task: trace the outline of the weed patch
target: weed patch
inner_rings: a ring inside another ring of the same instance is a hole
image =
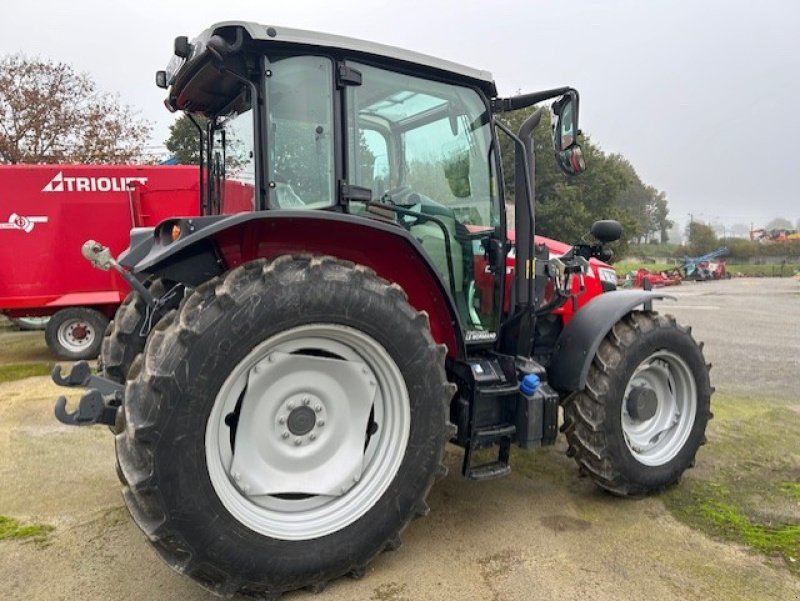
[[[48,536],[54,529],[52,526],[44,524],[24,524],[10,517],[0,515],[0,540],[12,539],[23,540],[31,540],[36,543],[42,543],[46,542]]]
[[[688,471],[681,484],[668,492],[663,498],[668,509],[680,521],[716,537],[741,543],[765,555],[783,558],[792,573],[800,576],[800,469],[800,421],[787,404],[767,399],[715,395],[711,404],[717,418],[710,422],[707,433],[709,444],[700,452],[696,469]]]
[[[16,364],[0,365],[0,383],[12,381],[37,376],[48,375],[52,369],[51,365],[43,363],[27,363],[23,364]]]

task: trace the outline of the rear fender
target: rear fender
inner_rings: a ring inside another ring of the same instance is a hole
[[[670,299],[675,301],[675,297],[654,292],[635,290],[612,291],[597,296],[578,311],[564,328],[556,343],[548,371],[548,381],[554,388],[565,392],[578,391],[584,388],[591,363],[602,341],[614,325],[624,316],[640,305],[647,307],[654,300]]]
[[[393,224],[356,216],[330,212],[281,210],[275,211],[169,220],[162,222],[146,239],[140,235],[119,261],[135,273],[152,274],[193,286],[240,265],[258,258],[271,258],[287,254],[309,254],[330,255],[372,268],[381,277],[403,287],[413,308],[428,313],[433,339],[446,345],[451,358],[465,357],[465,347],[460,322],[453,299],[440,276],[418,242],[404,229]],[[174,242],[172,236],[175,227],[180,228],[181,234]]]

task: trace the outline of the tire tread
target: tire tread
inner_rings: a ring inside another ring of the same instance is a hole
[[[124,407],[124,428],[116,437],[118,472],[123,483],[123,496],[134,520],[170,566],[194,579],[210,591],[227,596],[238,593],[264,598],[276,598],[283,592],[301,587],[318,593],[332,579],[347,575],[358,577],[364,574],[367,565],[383,550],[394,550],[400,547],[402,533],[414,517],[427,514],[428,506],[425,501],[437,475],[447,473],[443,464],[444,448],[451,432],[445,419],[441,424],[436,461],[438,469],[429,475],[422,495],[399,530],[367,561],[356,561],[335,573],[317,574],[313,580],[285,590],[273,590],[268,583],[243,581],[203,560],[203,549],[193,549],[181,539],[177,525],[181,516],[172,516],[158,486],[153,452],[160,435],[158,431],[159,414],[166,409],[161,392],[167,386],[183,386],[176,364],[213,320],[207,309],[220,306],[212,301],[222,299],[225,306],[238,310],[247,309],[247,290],[260,282],[278,286],[302,278],[315,278],[322,282],[347,280],[354,287],[366,288],[377,293],[398,311],[402,312],[424,337],[431,356],[443,357],[447,349],[435,343],[430,333],[427,315],[416,311],[407,303],[405,292],[398,286],[378,278],[372,269],[326,256],[284,255],[271,260],[257,260],[239,267],[200,286],[185,300],[179,311],[172,311],[160,320],[149,337],[144,354],[136,357],[131,366]],[[437,387],[446,414],[455,389],[447,380],[442,359],[438,371],[441,385]],[[135,298],[126,306],[121,323],[129,323],[128,313],[136,310]],[[119,327],[110,334],[117,341],[124,341],[129,334]]]

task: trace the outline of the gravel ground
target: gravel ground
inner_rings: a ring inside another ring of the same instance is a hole
[[[705,355],[712,364],[712,381],[720,391],[750,393],[796,401],[800,398],[800,282],[791,278],[742,278],[737,280],[705,282],[687,282],[679,286],[663,289],[665,293],[677,296],[677,302],[662,302],[659,310],[672,313],[682,322],[692,326],[695,337],[705,343]]]
[[[596,490],[563,455],[563,445],[537,453],[514,450],[512,476],[496,481],[473,483],[459,477],[459,456],[454,448],[447,453],[452,475],[437,483],[429,499],[431,514],[408,527],[401,550],[378,557],[362,580],[339,579],[320,596],[298,591],[285,599],[376,600],[432,600],[445,599],[536,600],[573,599],[598,600],[800,600],[800,580],[781,564],[737,545],[715,541],[673,519],[658,496],[639,500],[616,499]],[[62,391],[41,377],[0,384],[0,515],[56,526],[46,545],[0,539],[0,599],[42,601],[66,599],[201,600],[214,598],[164,565],[126,514],[114,471],[113,440],[105,428],[75,429],[59,425],[52,416],[53,399]],[[714,363],[713,380],[720,394],[747,394],[800,409],[800,283],[792,280],[738,280],[684,285],[667,291],[679,297],[679,302],[659,305],[693,327],[696,337],[706,342],[706,355]],[[2,332],[0,342],[0,363],[32,359],[27,350],[17,360],[4,343],[11,333]],[[34,345],[38,333],[27,333]]]

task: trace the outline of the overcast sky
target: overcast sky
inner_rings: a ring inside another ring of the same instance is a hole
[[[723,1],[586,0],[554,1],[415,1],[346,0],[274,2],[237,0],[176,2],[142,0],[60,1],[30,0],[5,3],[0,28],[0,54],[17,52],[60,60],[90,74],[102,90],[116,93],[155,125],[153,145],[162,145],[173,117],[163,106],[164,92],[154,86],[154,71],[166,67],[175,35],[194,36],[215,21],[237,19],[336,33],[399,46],[491,71],[502,95],[572,84],[581,92],[581,126],[605,151],[620,153],[630,160],[645,182],[667,192],[672,219],[682,224],[690,213],[707,222],[762,224],[776,216],[800,220],[800,173],[796,140],[800,139],[800,113],[795,106],[800,95],[800,4],[797,0]]]

